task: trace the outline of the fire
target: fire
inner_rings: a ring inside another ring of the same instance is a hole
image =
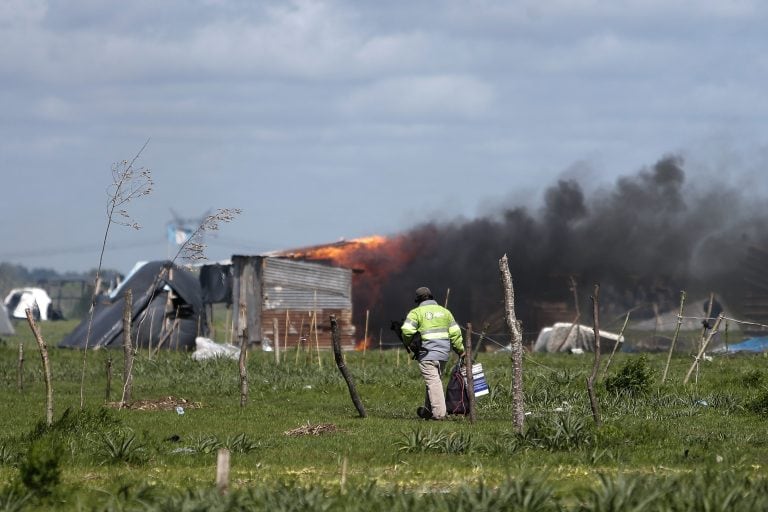
[[[417,251],[405,236],[386,237],[381,234],[333,243],[283,251],[274,254],[279,256],[297,259],[326,262],[333,265],[355,270],[353,285],[357,315],[363,313],[368,309],[373,309],[379,300],[382,286],[392,274],[404,268],[416,257]]]
[[[371,348],[372,347],[372,343],[371,342],[370,337],[366,338],[362,338],[358,341],[356,342],[355,346],[355,350],[358,351],[364,351]]]
[[[335,265],[349,268],[380,277],[384,276],[408,263],[413,255],[403,249],[404,245],[402,237],[389,238],[381,235],[373,235],[350,240],[343,240],[335,243],[282,251],[276,255],[297,259],[320,261],[325,261]]]
[[[343,240],[335,243],[283,251],[278,255],[292,258],[310,260],[323,260],[331,262],[337,265],[352,268],[358,268],[361,253],[366,252],[375,251],[388,243],[389,239],[380,235],[372,235],[374,236],[365,237],[349,240]]]

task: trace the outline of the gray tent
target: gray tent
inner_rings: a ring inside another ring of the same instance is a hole
[[[595,349],[595,339],[593,327],[569,322],[560,322],[544,328],[540,332],[534,347],[535,352],[568,352],[576,349],[592,353]],[[617,340],[621,343],[625,340],[623,335],[620,340],[618,334],[600,330],[599,333],[601,341],[600,352],[611,351]]]
[[[196,277],[169,261],[153,261],[144,264],[133,271],[112,296],[100,298],[95,307],[88,337],[89,325],[88,316],[68,335],[59,343],[59,347],[78,348],[121,347],[123,342],[123,312],[125,303],[124,291],[130,289],[132,293],[132,334],[134,347],[143,347],[194,350],[196,336],[207,335],[200,283]]]
[[[11,335],[15,334],[14,328],[11,322],[6,308],[3,305],[0,309],[0,336],[5,335]]]

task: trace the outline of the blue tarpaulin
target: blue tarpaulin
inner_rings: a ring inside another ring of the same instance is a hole
[[[725,346],[719,348],[713,351],[715,353],[726,353],[749,352],[759,353],[768,351],[768,337],[757,337],[747,339],[739,343],[730,345],[726,348]]]

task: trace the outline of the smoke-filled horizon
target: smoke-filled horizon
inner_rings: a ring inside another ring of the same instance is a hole
[[[358,325],[369,308],[373,329],[387,329],[391,320],[402,318],[413,304],[413,291],[419,286],[429,286],[440,304],[448,297],[448,305],[461,325],[471,322],[477,331],[489,324],[491,329],[503,327],[502,292],[498,261],[506,253],[515,288],[517,314],[529,336],[545,323],[554,305],[567,305],[569,320],[576,311],[569,278],[576,280],[582,323],[591,323],[591,296],[595,283],[600,285],[601,322],[606,326],[632,308],[634,318],[648,314],[654,302],[661,311],[677,307],[681,289],[693,299],[715,292],[733,309],[743,300],[744,284],[741,265],[748,245],[760,245],[768,239],[768,229],[755,202],[735,187],[714,179],[697,179],[694,184],[688,176],[681,156],[668,156],[635,174],[618,179],[612,187],[587,192],[578,179],[561,179],[546,188],[542,205],[534,209],[511,205],[494,215],[465,221],[444,222],[434,221],[419,225],[394,238],[405,263],[383,277],[383,282],[371,284],[382,277],[361,275],[355,282],[355,315]],[[370,260],[384,257],[378,252],[363,257]]]

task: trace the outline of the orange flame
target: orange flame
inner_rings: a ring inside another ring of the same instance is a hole
[[[416,255],[404,236],[388,237],[380,235],[375,235],[349,240],[343,240],[335,243],[282,251],[276,255],[296,259],[324,261],[334,265],[353,269],[358,272],[353,276],[357,308],[359,313],[371,308],[379,300],[381,287],[390,275],[406,266]]]
[[[372,345],[370,338],[361,338],[355,345],[355,351],[365,351],[366,349],[370,349]]]

